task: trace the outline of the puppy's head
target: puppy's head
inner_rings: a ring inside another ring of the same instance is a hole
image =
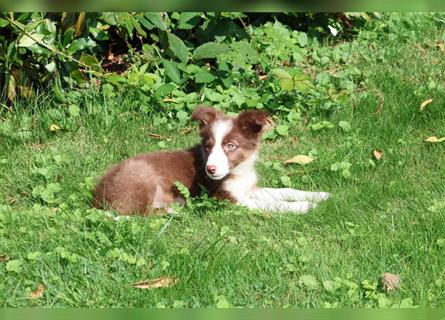
[[[206,159],[206,173],[211,179],[218,180],[222,179],[230,173],[240,169],[242,164],[250,161],[253,162],[256,156],[261,134],[268,122],[268,113],[258,110],[250,110],[242,112],[236,117],[230,117],[225,115],[220,111],[213,108],[205,107],[197,107],[192,116],[192,120],[198,121],[200,125],[200,133],[203,148]]]

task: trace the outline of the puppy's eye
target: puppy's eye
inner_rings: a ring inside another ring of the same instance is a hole
[[[227,150],[234,150],[238,147],[234,144],[232,143],[227,143],[225,147],[226,147]]]

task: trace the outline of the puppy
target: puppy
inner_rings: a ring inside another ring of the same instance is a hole
[[[330,194],[323,192],[308,192],[287,188],[258,188],[255,166],[259,148],[261,135],[268,121],[267,112],[256,110],[243,111],[235,117],[225,115],[217,109],[206,107],[197,107],[192,115],[192,120],[198,121],[201,143],[187,150],[157,152],[142,154],[126,159],[109,170],[102,178],[95,189],[93,205],[98,208],[109,207],[124,215],[131,214],[150,214],[155,208],[168,210],[173,202],[184,203],[183,199],[175,186],[175,182],[179,181],[189,189],[192,196],[198,195],[203,186],[208,191],[210,196],[220,199],[225,199],[249,208],[277,212],[286,212],[305,213],[319,202],[328,198]]]

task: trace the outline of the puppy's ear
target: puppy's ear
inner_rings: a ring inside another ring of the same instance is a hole
[[[197,106],[192,115],[191,119],[195,121],[199,121],[201,127],[209,125],[215,121],[218,116],[222,115],[222,112],[211,107]]]
[[[267,112],[259,110],[248,110],[244,111],[238,115],[238,119],[241,130],[245,133],[249,135],[260,135],[267,127],[270,121],[269,115]]]

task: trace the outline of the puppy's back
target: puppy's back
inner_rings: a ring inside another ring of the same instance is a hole
[[[179,181],[190,189],[192,193],[197,192],[199,180],[197,176],[197,166],[196,153],[192,148],[191,150],[168,152],[159,152],[143,154],[126,159],[110,169],[102,178],[95,189],[94,196],[93,205],[98,208],[110,207],[122,214],[147,214],[154,209],[167,208],[180,196],[177,191],[174,185],[175,181]]]

